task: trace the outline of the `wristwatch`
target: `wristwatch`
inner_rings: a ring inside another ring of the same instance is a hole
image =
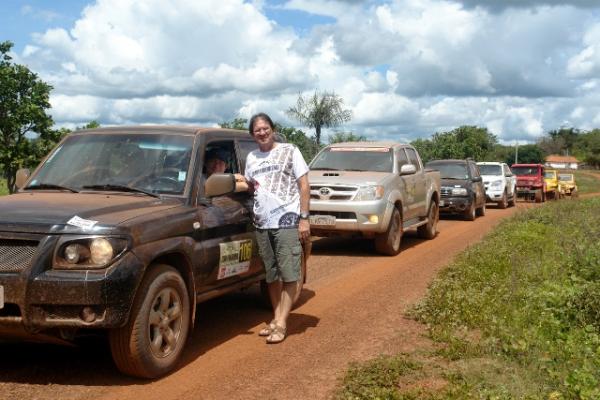
[[[309,219],[309,213],[307,212],[300,212],[300,219]]]

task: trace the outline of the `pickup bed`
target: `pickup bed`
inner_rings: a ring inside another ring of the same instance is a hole
[[[431,239],[436,235],[439,216],[440,180],[439,172],[425,169],[417,152],[412,146],[390,142],[351,142],[328,145],[311,161],[309,177],[311,191],[310,210],[311,233],[316,236],[356,236],[374,239],[377,252],[388,255],[399,254],[402,234],[409,229],[416,228],[420,237]]]

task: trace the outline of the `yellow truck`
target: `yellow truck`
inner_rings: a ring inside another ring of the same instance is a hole
[[[575,181],[574,174],[570,173],[559,173],[558,176],[559,184],[562,188],[564,194],[573,197],[577,197],[578,193],[577,190],[577,186]]]
[[[544,179],[546,183],[546,198],[558,199],[564,197],[564,191],[559,183],[558,174],[556,170],[551,170],[547,169],[544,173]]]

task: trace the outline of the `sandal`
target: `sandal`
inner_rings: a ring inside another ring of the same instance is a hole
[[[265,327],[259,331],[258,335],[261,336],[269,336],[275,330],[276,324],[274,320],[273,320]]]
[[[266,343],[271,344],[275,344],[280,343],[284,341],[286,337],[286,328],[282,327],[278,325],[275,325],[275,326],[271,333],[266,340]]]

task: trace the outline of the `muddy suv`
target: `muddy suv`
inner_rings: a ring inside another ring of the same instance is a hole
[[[197,303],[264,280],[263,266],[257,252],[251,217],[251,199],[248,193],[235,193],[235,173],[243,172],[246,154],[257,146],[247,132],[219,129],[198,129],[187,127],[134,127],[78,131],[67,136],[46,158],[30,177],[25,169],[17,173],[18,193],[0,199],[0,337],[73,340],[83,329],[107,331],[114,361],[121,371],[134,376],[152,378],[166,374],[175,367],[192,327]],[[204,177],[205,153],[217,148],[227,155],[227,173]]]

